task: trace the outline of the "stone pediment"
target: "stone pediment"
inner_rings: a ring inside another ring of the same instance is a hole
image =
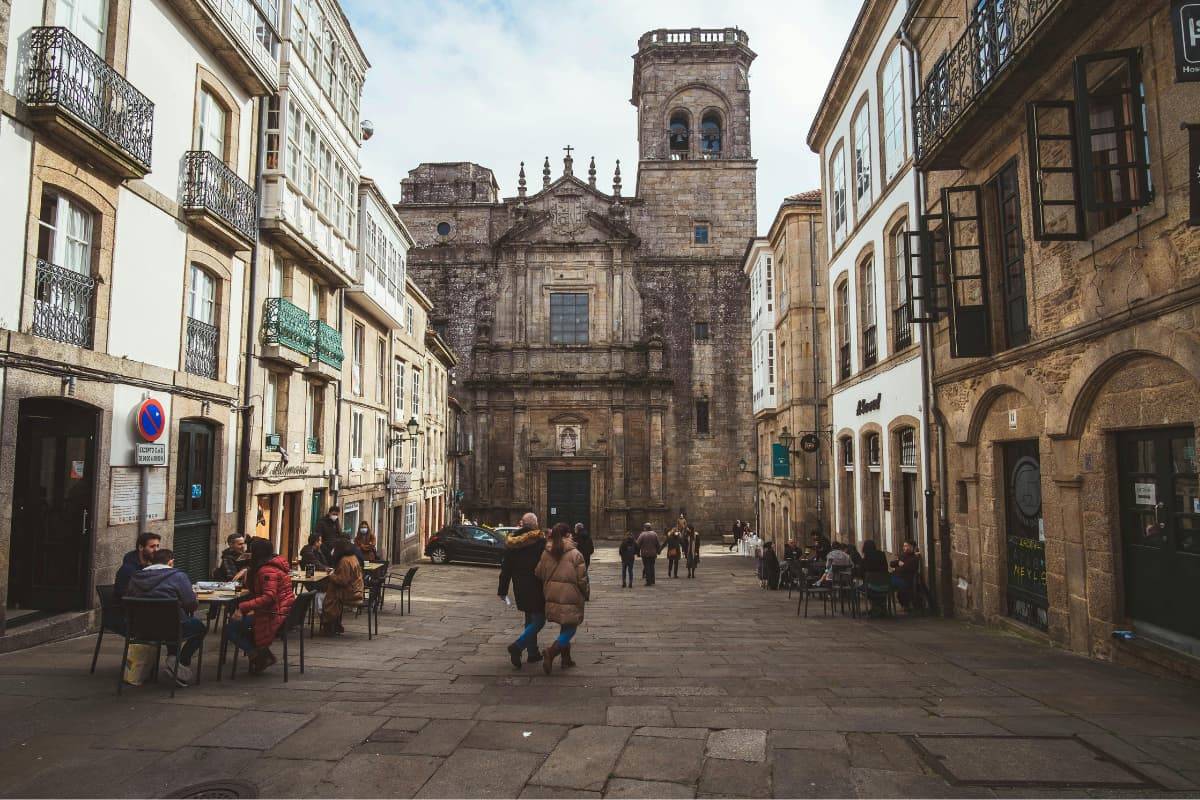
[[[566,244],[599,243],[622,239],[636,247],[637,238],[623,220],[612,218],[608,212],[611,205],[604,197],[586,185],[570,177],[564,177],[558,182],[525,202],[525,216],[501,236],[497,243],[501,246],[519,243],[530,244]]]

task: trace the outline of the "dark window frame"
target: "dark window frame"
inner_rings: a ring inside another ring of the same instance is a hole
[[[696,321],[694,324],[694,341],[709,341],[711,338],[711,331],[710,324],[706,321]]]
[[[590,295],[586,292],[551,292],[549,302],[549,336],[551,345],[587,345],[590,340]],[[582,319],[579,315],[582,308]]]
[[[951,358],[991,356],[991,317],[989,304],[988,259],[981,188],[976,185],[961,185],[943,188],[941,195],[947,241],[946,253],[950,285]],[[956,198],[965,198],[967,209],[961,210]]]
[[[988,182],[988,189],[994,204],[993,224],[995,228],[994,240],[996,249],[999,287],[1003,308],[1003,332],[1007,349],[1029,343],[1031,335],[1028,316],[1027,275],[1025,260],[1026,249],[1022,229],[1022,214],[1017,159],[1014,158],[1002,167]],[[1012,205],[1012,211],[1006,215],[1005,208]]]
[[[711,435],[711,430],[710,421],[711,417],[710,412],[710,402],[708,398],[700,398],[695,401],[695,427],[697,435]]]

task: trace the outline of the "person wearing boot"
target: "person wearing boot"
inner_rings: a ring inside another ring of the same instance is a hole
[[[695,578],[695,574],[700,556],[700,537],[697,531],[689,525],[684,540],[684,551],[686,556],[687,578]]]
[[[675,526],[667,532],[664,547],[667,553],[668,577],[678,578],[678,569],[683,550],[683,543],[687,528],[686,520],[680,515]]]
[[[238,605],[226,628],[226,637],[249,657],[251,673],[258,674],[277,661],[269,648],[283,625],[295,601],[290,578],[290,566],[285,558],[276,554],[268,539],[253,537],[249,548],[251,559],[246,584],[252,592],[252,597]]]
[[[633,569],[639,550],[632,531],[626,531],[625,537],[619,547],[619,556],[621,561],[622,579],[622,588],[633,588]]]
[[[546,618],[561,625],[559,635],[543,654],[542,669],[547,675],[551,674],[554,660],[561,655],[563,669],[576,666],[571,657],[571,641],[584,617],[584,605],[590,597],[590,584],[585,560],[570,538],[570,528],[564,523],[559,523],[553,529],[534,573],[543,583],[546,605]]]
[[[522,669],[522,653],[526,651],[529,664],[541,661],[542,657],[537,645],[537,635],[545,624],[545,599],[542,581],[534,573],[546,544],[546,538],[539,526],[537,515],[528,512],[521,518],[521,527],[507,537],[502,560],[497,594],[502,602],[506,601],[511,582],[517,608],[525,614],[525,626],[523,632],[507,649],[514,669]]]

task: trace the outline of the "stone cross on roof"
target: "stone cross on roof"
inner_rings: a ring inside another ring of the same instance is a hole
[[[564,175],[568,176],[573,175],[573,159],[570,152],[575,148],[569,145],[563,148],[566,153],[564,160]]]

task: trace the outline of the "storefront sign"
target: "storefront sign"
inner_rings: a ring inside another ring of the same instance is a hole
[[[1176,68],[1176,82],[1193,82],[1200,81],[1200,3],[1195,0],[1175,0],[1172,4],[1172,21]]]
[[[876,397],[870,400],[862,399],[859,400],[856,408],[856,417],[879,410],[881,406],[882,397],[881,393],[877,393]]]
[[[411,472],[398,472],[394,471],[388,473],[386,481],[386,488],[393,491],[406,492],[411,489]]]
[[[800,448],[803,452],[810,453],[816,452],[820,446],[820,439],[818,435],[814,433],[807,433],[802,436],[800,440]]]
[[[772,443],[772,477],[790,477],[790,455],[788,447],[779,443]]]
[[[1189,139],[1189,173],[1190,215],[1189,224],[1194,227],[1200,227],[1200,124],[1185,124]]]
[[[261,464],[257,477],[308,477],[308,469],[307,465],[288,465],[286,461],[280,460]]]

